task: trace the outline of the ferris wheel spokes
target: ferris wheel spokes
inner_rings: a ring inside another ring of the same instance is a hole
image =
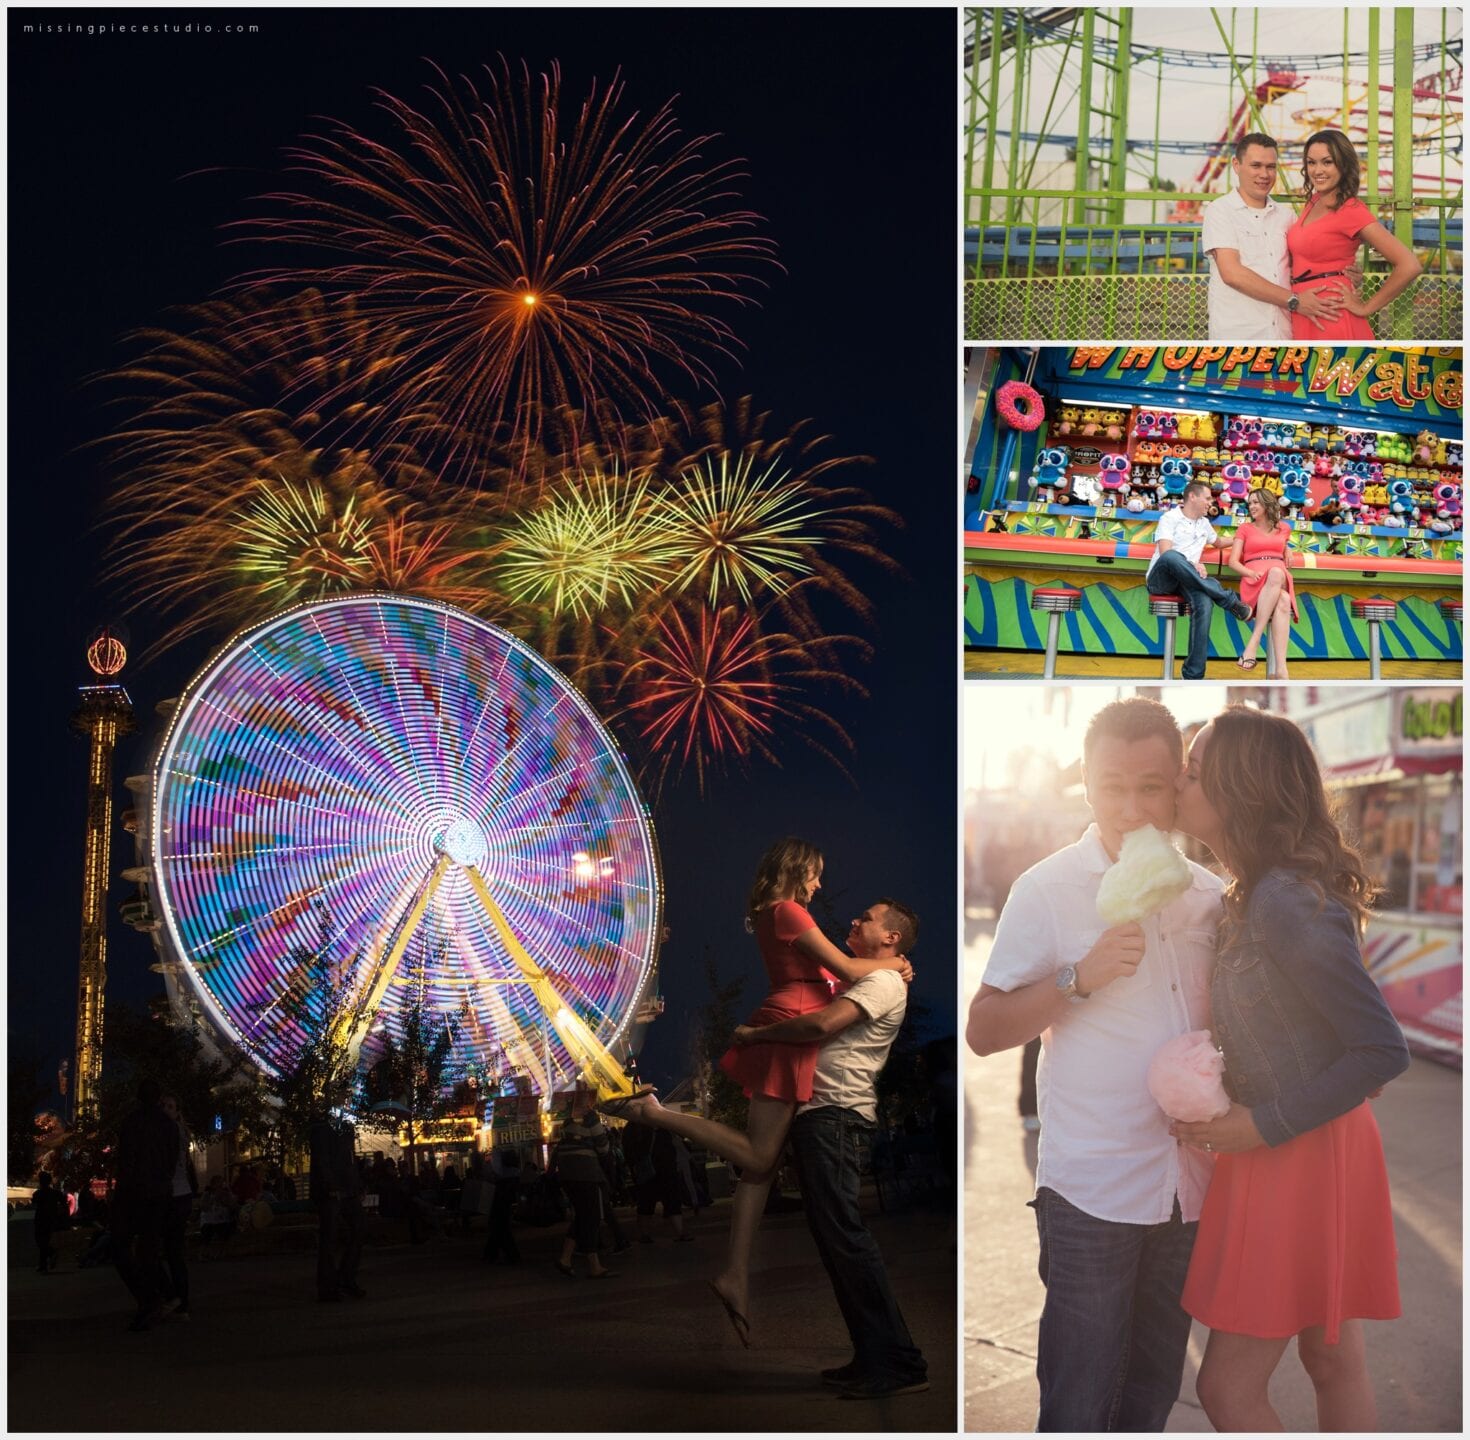
[[[532,990],[547,1021],[565,1046],[571,1058],[595,1080],[602,1099],[631,1094],[633,1088],[621,1065],[599,1041],[588,1026],[566,1003],[542,968],[528,953],[515,934],[476,867],[466,865],[463,870],[474,892],[511,958]]]
[[[369,965],[366,989],[360,1004],[354,1004],[339,1020],[339,1038],[346,1038],[348,1056],[354,1064],[363,1041],[402,959],[403,955],[450,863],[449,854],[440,854],[429,873],[417,899],[401,924],[397,938],[385,958],[379,959],[384,932],[380,932],[374,944],[374,954]]]

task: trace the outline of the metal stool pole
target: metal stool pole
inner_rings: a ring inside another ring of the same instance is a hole
[[[1382,623],[1394,620],[1397,603],[1380,597],[1353,600],[1351,608],[1354,617],[1366,621],[1368,629],[1370,677],[1376,680],[1381,678],[1382,659],[1381,652],[1380,627]]]
[[[1188,611],[1187,601],[1180,595],[1149,594],[1149,605],[1151,614],[1163,620],[1162,645],[1162,679],[1172,680],[1175,652],[1177,618]]]
[[[1064,586],[1052,587],[1039,587],[1033,592],[1030,603],[1032,610],[1049,614],[1043,673],[1045,679],[1055,679],[1060,632],[1060,621],[1063,614],[1075,612],[1080,607],[1082,596],[1080,590]]]

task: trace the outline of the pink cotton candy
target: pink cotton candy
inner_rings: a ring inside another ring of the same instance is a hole
[[[1203,1122],[1224,1115],[1231,1106],[1223,1085],[1223,1055],[1215,1048],[1209,1030],[1197,1030],[1180,1035],[1162,1047],[1151,1062],[1147,1076],[1148,1088],[1161,1109],[1174,1121]]]

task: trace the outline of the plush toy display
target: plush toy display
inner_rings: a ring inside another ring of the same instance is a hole
[[[1308,472],[1299,465],[1292,465],[1282,470],[1280,478],[1282,486],[1281,496],[1283,513],[1288,518],[1295,518],[1308,503],[1309,495],[1309,481]]]
[[[1172,1120],[1188,1123],[1203,1122],[1218,1118],[1228,1112],[1231,1103],[1223,1085],[1224,1056],[1216,1047],[1208,1030],[1197,1030],[1175,1037],[1159,1050],[1150,1064],[1146,1077],[1149,1091],[1164,1113]]]
[[[1059,435],[1071,435],[1076,431],[1080,418],[1079,412],[1075,407],[1065,406],[1061,409],[1059,422],[1057,427]]]
[[[1050,447],[1040,451],[1036,458],[1036,467],[1032,474],[1030,482],[1034,492],[1033,499],[1044,504],[1058,503],[1058,497],[1065,488],[1067,467],[1070,460],[1070,451],[1064,447]]]
[[[1413,459],[1423,466],[1433,462],[1435,438],[1433,431],[1423,430],[1416,435],[1413,453]]]
[[[1126,418],[1124,412],[1116,411],[1106,411],[1103,416],[1105,437],[1111,440],[1119,440],[1123,438],[1123,423]]]
[[[1141,411],[1136,415],[1133,433],[1135,437],[1144,438],[1157,428],[1157,417],[1155,413],[1150,411]]]
[[[1356,473],[1344,473],[1339,479],[1335,492],[1340,508],[1348,513],[1349,522],[1358,520],[1357,513],[1361,507],[1364,484],[1362,477]]]
[[[1251,487],[1252,471],[1248,465],[1239,461],[1232,461],[1224,466],[1222,472],[1225,483],[1225,495],[1231,512],[1241,515],[1248,514],[1246,502]]]
[[[1105,872],[1098,891],[1097,911],[1106,926],[1140,921],[1158,912],[1189,889],[1192,879],[1187,862],[1164,833],[1152,826],[1144,826],[1123,836],[1118,861]]]
[[[1089,408],[1084,410],[1082,418],[1081,434],[1086,437],[1092,437],[1097,435],[1101,426],[1101,412],[1096,409]]]
[[[1164,498],[1163,502],[1165,509],[1182,503],[1184,490],[1193,477],[1193,466],[1192,461],[1171,456],[1163,461],[1160,467],[1161,482]]]
[[[1396,478],[1387,485],[1390,515],[1397,522],[1406,526],[1414,523],[1416,515],[1416,507],[1414,503],[1412,482],[1405,478]]]
[[[1129,481],[1131,464],[1127,456],[1115,454],[1102,455],[1099,470],[1099,483],[1103,493],[1102,504],[1116,506],[1125,500],[1131,487]]]

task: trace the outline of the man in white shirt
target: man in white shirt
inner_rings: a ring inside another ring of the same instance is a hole
[[[1083,774],[1094,823],[1080,840],[1039,863],[1018,879],[1002,912],[982,985],[971,1007],[967,1039],[980,1055],[1043,1039],[1037,1089],[1041,1124],[1034,1201],[1040,1241],[1040,1274],[1047,1291],[1038,1338],[1039,1432],[1163,1431],[1181,1384],[1191,1320],[1179,1304],[1209,1172],[1208,1158],[1170,1138],[1168,1120],[1146,1089],[1147,1066],[1165,1042],[1207,1023],[1209,978],[1222,908],[1222,882],[1191,863],[1192,889],[1144,921],[1103,928],[1095,906],[1099,885],[1128,832],[1148,824],[1170,832],[1184,756],[1182,735],[1168,709],[1149,699],[1129,699],[1106,706],[1091,722],[1084,743]]]
[[[828,1274],[853,1345],[853,1358],[845,1365],[821,1372],[824,1382],[838,1387],[844,1399],[879,1399],[928,1389],[926,1361],[914,1344],[892,1291],[881,1253],[862,1219],[859,1196],[862,1155],[877,1119],[876,1081],[904,1019],[908,988],[895,970],[878,970],[851,985],[822,1010],[760,1027],[738,1027],[733,1042],[738,1045],[760,1042],[821,1043],[810,1101],[799,1107],[788,1134],[800,1175],[807,1223]],[[902,903],[884,897],[852,921],[846,944],[856,957],[873,960],[911,954],[918,937],[918,917]]]
[[[1201,558],[1206,547],[1215,544],[1214,527],[1207,516],[1212,490],[1206,481],[1198,480],[1187,484],[1180,505],[1164,512],[1156,529],[1156,546],[1145,576],[1146,589],[1153,595],[1181,595],[1187,600],[1190,611],[1188,652],[1181,672],[1184,679],[1204,679],[1208,657],[1209,637],[1214,605],[1220,604],[1239,620],[1251,619],[1249,606],[1210,576]]]
[[[1236,141],[1232,167],[1237,187],[1204,209],[1201,245],[1211,262],[1208,290],[1208,339],[1213,342],[1279,344],[1293,340],[1290,315],[1297,312],[1314,320],[1335,321],[1341,309],[1341,293],[1330,287],[1297,295],[1292,292],[1286,233],[1297,218],[1290,208],[1270,199],[1277,177],[1277,143],[1269,136],[1253,132]]]

